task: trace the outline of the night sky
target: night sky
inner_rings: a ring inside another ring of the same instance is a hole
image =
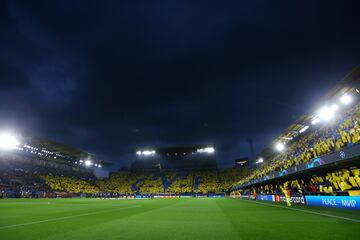
[[[320,102],[320,98],[360,62],[360,1],[254,1],[143,1],[11,1],[0,2],[0,128],[28,131],[37,136],[44,137],[94,153],[101,159],[114,162],[116,167],[131,163],[136,147],[170,146],[215,143],[217,148],[218,163],[222,167],[231,166],[236,158],[250,155],[247,139],[252,137],[257,153],[301,115]]]

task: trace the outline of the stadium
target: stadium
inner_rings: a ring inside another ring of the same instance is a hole
[[[360,221],[360,144],[360,96],[359,92],[360,68],[357,68],[338,84],[322,100],[325,105],[318,110],[302,116],[256,156],[250,164],[224,169],[217,168],[215,154],[217,148],[213,145],[144,149],[139,149],[135,152],[131,171],[112,172],[108,178],[98,179],[94,172],[112,163],[99,160],[93,154],[48,140],[14,132],[3,132],[0,137],[1,150],[0,167],[0,206],[1,210],[0,235],[2,239],[45,239],[50,233],[51,239],[115,239],[122,238],[127,239],[144,238],[148,239],[169,238],[179,239],[249,238],[288,238],[287,231],[295,232],[296,238],[319,239],[337,238],[346,239],[356,239]],[[262,227],[262,223],[271,226],[272,230]],[[311,236],[303,229],[311,229]],[[279,232],[284,226],[287,230]]]
[[[358,239],[360,226],[360,64],[359,1],[156,1],[70,0],[34,1],[2,0],[0,4],[0,240],[159,240],[228,240],[305,240]]]

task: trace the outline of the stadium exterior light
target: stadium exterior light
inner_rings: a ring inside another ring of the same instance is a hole
[[[299,133],[302,133],[306,131],[309,127],[310,126],[305,125],[307,126],[304,126],[301,130],[300,128]]]
[[[352,100],[351,96],[350,96],[347,94],[344,95],[340,97],[340,102],[345,105],[347,105],[352,102]]]
[[[90,166],[94,164],[89,160],[86,160],[85,163],[86,166]]]
[[[275,149],[280,152],[284,150],[285,149],[285,145],[283,143],[279,142],[275,145]]]
[[[136,153],[137,155],[141,155],[143,153],[141,151],[137,151]]]
[[[264,161],[264,159],[260,157],[257,161],[256,163],[263,163]]]
[[[102,165],[100,164],[97,165],[99,166],[97,167],[102,168]]]
[[[14,135],[6,133],[0,135],[0,148],[3,149],[7,150],[17,148],[15,147],[19,146],[19,143],[17,139]]]

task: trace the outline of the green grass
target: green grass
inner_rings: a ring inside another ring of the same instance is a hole
[[[73,199],[12,199],[0,200],[0,239],[32,240],[53,239],[51,240],[78,239],[90,240],[101,239],[217,239],[225,240],[230,239],[317,239],[358,239],[360,229],[360,212],[332,209],[311,208],[304,206],[295,208],[299,209],[358,220],[353,221],[288,209],[267,205],[260,204],[250,201],[235,199],[208,199],[192,198],[188,199],[127,200]]]

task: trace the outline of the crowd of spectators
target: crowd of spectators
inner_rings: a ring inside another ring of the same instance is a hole
[[[299,136],[287,146],[286,150],[273,157],[270,161],[266,161],[257,169],[250,171],[245,168],[232,168],[220,170],[188,171],[165,171],[134,173],[136,172],[119,172],[111,174],[110,178],[97,181],[91,173],[79,172],[56,168],[50,170],[48,166],[32,165],[28,169],[25,163],[14,161],[9,161],[12,165],[0,169],[0,197],[14,196],[27,197],[39,197],[54,193],[98,195],[112,195],[153,194],[189,194],[193,193],[200,194],[221,193],[226,192],[232,185],[240,185],[265,176],[270,173],[280,171],[299,164],[307,162],[315,158],[334,151],[357,144],[360,140],[360,105],[358,104],[349,111],[336,119],[330,124],[324,124]],[[323,176],[315,176],[309,180],[301,179],[285,182],[280,185],[265,185],[256,190],[263,192],[280,192],[285,188],[291,188],[293,192],[299,191],[332,193],[338,191],[345,191],[351,189],[356,189],[360,186],[359,169],[343,169],[343,170],[329,173]]]
[[[276,155],[269,161],[264,162],[261,166],[236,183],[236,185],[241,185],[255,179],[263,177],[270,173],[280,171],[299,164],[308,162],[313,159],[336,150],[339,150],[345,147],[350,147],[356,144],[360,141],[360,104],[357,104],[356,106],[342,116],[338,116],[335,120],[330,123],[318,127],[314,130],[310,131],[306,134],[303,134],[297,137],[283,152]]]
[[[328,173],[324,176],[314,176],[311,180],[312,184],[317,186],[319,192],[332,193],[335,191],[342,191],[355,190],[360,189],[360,169],[358,168],[355,168],[351,169],[344,169]]]
[[[93,184],[89,181],[84,180],[75,178],[76,177],[59,176],[45,175],[41,175],[41,177],[45,182],[52,190],[69,192],[70,193],[76,193],[93,194],[99,192],[99,188],[94,184]]]
[[[31,172],[25,170],[20,168],[9,170],[4,171],[0,171],[0,198],[13,197],[21,197],[25,198],[38,197],[44,197],[45,193],[49,189],[43,181]]]
[[[240,193],[243,194],[247,194],[251,195],[254,191],[258,194],[282,194],[284,191],[286,189],[290,191],[292,195],[300,194],[309,195],[329,195],[346,194],[350,190],[360,190],[360,168],[356,167],[351,168],[346,168],[334,171],[331,171],[325,174],[318,174],[307,177],[285,181],[281,183],[277,184],[267,184],[255,187],[247,188],[241,190],[233,191],[235,195]]]
[[[170,172],[166,174],[165,173],[167,186],[164,191],[167,193],[175,193],[173,194],[185,193],[185,194],[194,192],[194,175],[191,173],[183,173],[185,172],[178,173],[174,172]]]
[[[110,177],[109,179],[99,180],[95,183],[98,185],[102,192],[111,193],[117,193],[128,194],[132,193],[132,191],[131,186],[135,179],[133,175],[129,172],[119,172],[117,173],[113,173]]]
[[[94,178],[84,178],[74,175],[58,175],[50,173],[47,174],[28,171],[26,175],[22,170],[18,177],[12,176],[8,176],[9,172],[4,171],[0,171],[0,190],[5,186],[19,193],[23,190],[16,187],[16,186],[33,190],[29,197],[39,197],[32,193],[41,191],[42,196],[57,192],[56,196],[60,196],[66,194],[77,194],[76,196],[83,194],[87,196],[118,196],[140,194],[147,194],[151,195],[162,194],[201,194],[222,193],[227,191],[232,182],[240,179],[245,170],[240,168],[233,168],[222,170],[186,171],[169,171],[147,172],[136,173],[134,172],[118,172],[114,173],[107,179],[97,180]],[[18,181],[18,185],[9,183],[10,178],[13,181]],[[24,193],[19,196],[25,197]],[[7,182],[1,181],[5,178]]]
[[[12,159],[2,158],[0,162],[0,198],[8,198],[12,197],[31,198],[64,196],[70,193],[85,193],[96,192],[90,190],[89,184],[86,185],[87,180],[94,179],[94,175],[87,172],[72,171],[68,169],[55,168],[40,164],[34,164],[30,161],[25,161],[28,159],[21,159],[19,162],[19,156],[15,156]]]

